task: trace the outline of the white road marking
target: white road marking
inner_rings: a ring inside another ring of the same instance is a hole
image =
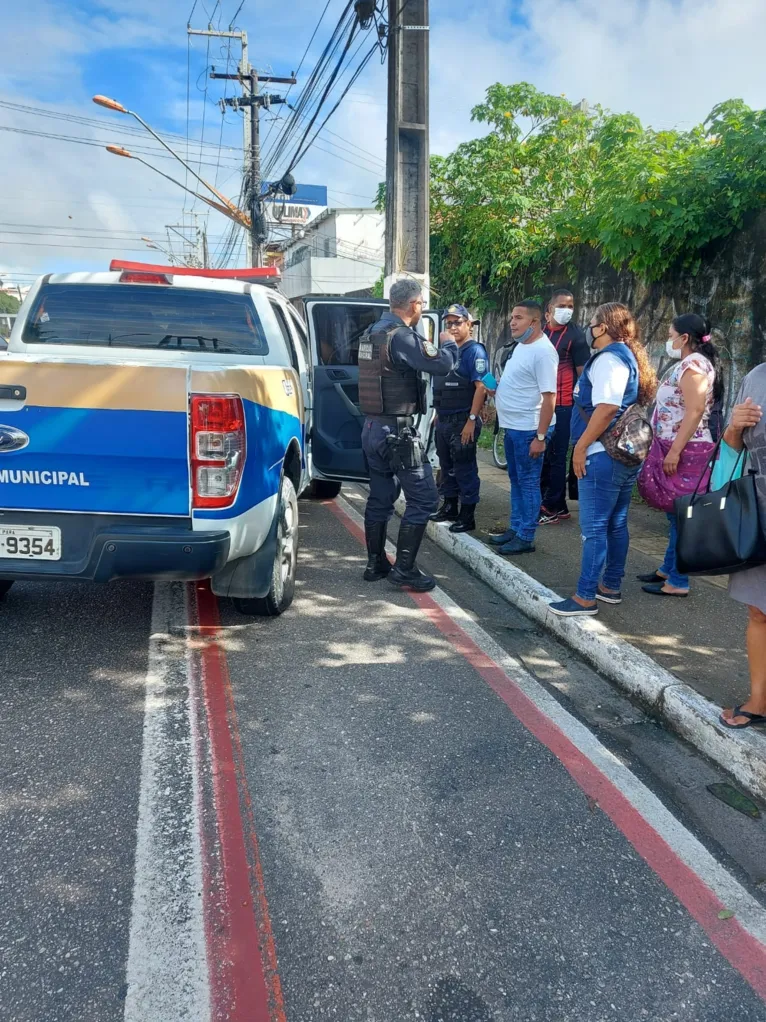
[[[766,945],[766,910],[714,857],[679,821],[663,804],[616,756],[600,743],[594,734],[563,707],[516,659],[511,656],[462,608],[438,586],[428,594],[440,607],[517,686],[611,782],[673,851],[736,916],[740,924],[761,943]],[[363,527],[363,517],[344,498],[337,498],[345,513]],[[395,546],[389,542],[386,548],[395,555]]]
[[[210,1022],[211,1014],[204,932],[202,870],[196,752],[193,734],[185,627],[187,620],[184,584],[155,583],[146,688],[137,837],[124,1020],[128,1022]]]

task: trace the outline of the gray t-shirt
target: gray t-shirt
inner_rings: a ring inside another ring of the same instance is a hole
[[[752,468],[756,470],[756,485],[761,525],[766,531],[766,364],[761,364],[751,371],[743,381],[736,399],[736,404],[741,404],[749,397],[753,402],[764,409],[764,415],[759,424],[745,431],[744,442],[749,454]],[[730,576],[729,585],[729,593],[735,600],[757,608],[766,614],[766,565],[753,568]]]

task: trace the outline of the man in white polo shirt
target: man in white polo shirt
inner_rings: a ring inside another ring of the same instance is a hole
[[[543,309],[536,301],[526,300],[513,307],[510,323],[511,333],[517,344],[506,365],[495,395],[495,403],[500,427],[506,431],[504,441],[511,487],[510,527],[505,533],[490,538],[490,543],[498,547],[501,554],[518,554],[535,551],[534,540],[539,517],[540,482],[547,441],[555,422],[555,406],[559,357],[553,345],[542,330]]]

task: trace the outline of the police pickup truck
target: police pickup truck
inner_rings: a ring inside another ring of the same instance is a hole
[[[298,494],[333,498],[343,482],[367,479],[361,440],[357,363],[359,339],[386,304],[373,300],[308,296],[300,302],[303,315],[274,287],[278,271],[193,271],[114,262],[109,272],[45,275],[31,288],[13,327],[6,352],[0,357],[0,596],[17,580],[76,579],[105,582],[117,578],[210,580],[214,593],[232,598],[243,614],[280,615],[294,596],[298,541]],[[422,320],[429,339],[438,338],[438,316]]]

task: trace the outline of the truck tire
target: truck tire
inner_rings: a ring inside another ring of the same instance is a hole
[[[4,597],[9,590],[13,584],[13,580],[0,580],[0,600]]]
[[[328,480],[312,480],[308,492],[309,497],[316,499],[330,500],[335,498],[340,494],[342,483]]]
[[[248,599],[234,598],[233,603],[236,610],[243,615],[252,616],[278,616],[288,609],[294,599],[297,567],[298,537],[298,506],[295,488],[289,477],[283,476],[281,481],[277,511],[278,518],[277,529],[277,543],[269,592],[265,597]]]

